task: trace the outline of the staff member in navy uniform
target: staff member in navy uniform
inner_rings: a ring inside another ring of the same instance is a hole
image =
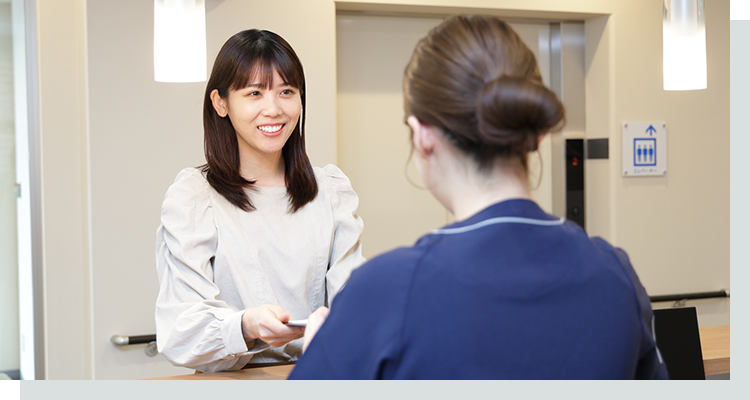
[[[422,237],[413,247],[401,248],[376,257],[353,272],[347,284],[328,309],[322,307],[309,317],[305,340],[306,351],[290,374],[291,379],[664,379],[667,372],[654,342],[650,301],[625,253],[600,238],[591,238],[575,224],[545,213],[531,198],[527,174],[527,154],[534,151],[546,133],[558,130],[564,121],[564,107],[554,93],[544,85],[534,56],[507,23],[490,16],[459,16],[448,19],[419,42],[404,73],[405,119],[412,132],[413,156],[422,179],[433,196],[454,215],[456,222]]]

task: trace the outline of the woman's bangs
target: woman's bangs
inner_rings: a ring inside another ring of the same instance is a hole
[[[262,87],[267,89],[271,87],[273,83],[273,75],[274,67],[268,60],[260,58],[254,60],[250,57],[246,57],[240,64],[231,85],[231,90],[239,90],[254,85],[259,85]]]
[[[246,64],[242,71],[238,71],[237,78],[231,87],[236,90],[253,85],[259,85],[267,90],[273,86],[274,76],[274,72],[278,72],[283,82],[299,89],[302,85],[301,76],[294,64],[289,58],[278,54],[269,54],[260,57]]]
[[[301,65],[295,63],[293,58],[286,54],[282,53],[277,55],[273,66],[284,82],[298,89],[301,89],[303,84],[302,69]]]

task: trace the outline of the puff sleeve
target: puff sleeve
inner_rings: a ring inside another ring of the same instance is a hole
[[[213,262],[217,246],[217,231],[213,214],[210,188],[198,169],[191,168],[181,171],[166,193],[161,212],[161,224],[157,230],[156,241],[156,263],[160,287],[155,312],[158,350],[173,364],[210,372],[241,368],[256,353],[269,346],[259,340],[249,343],[245,343],[241,329],[241,318],[244,311],[231,309],[221,298],[219,288],[213,283]]]
[[[359,204],[359,200],[347,176],[335,165],[329,164],[324,167],[326,178],[326,187],[331,204],[334,221],[334,231],[328,270],[326,276],[327,303],[329,307],[333,299],[346,283],[352,271],[366,261],[362,254],[361,237],[364,225],[362,220],[356,213]]]

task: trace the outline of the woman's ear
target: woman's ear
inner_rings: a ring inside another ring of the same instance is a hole
[[[425,158],[431,154],[434,150],[435,141],[433,129],[427,125],[418,120],[414,115],[410,115],[407,119],[407,125],[411,128],[412,134],[412,141],[414,150],[421,156]]]
[[[218,115],[223,118],[227,116],[227,112],[226,101],[219,94],[218,90],[214,89],[210,94],[210,98],[213,106]]]
[[[539,145],[541,143],[548,133],[549,132],[544,132],[546,133],[539,134],[537,137],[537,145]]]

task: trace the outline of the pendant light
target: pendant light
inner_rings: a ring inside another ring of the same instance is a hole
[[[695,90],[707,88],[706,41],[705,30],[704,0],[663,0],[663,80],[664,90]]]
[[[206,80],[207,71],[206,48],[205,0],[154,0],[154,79],[158,82],[202,82]]]

